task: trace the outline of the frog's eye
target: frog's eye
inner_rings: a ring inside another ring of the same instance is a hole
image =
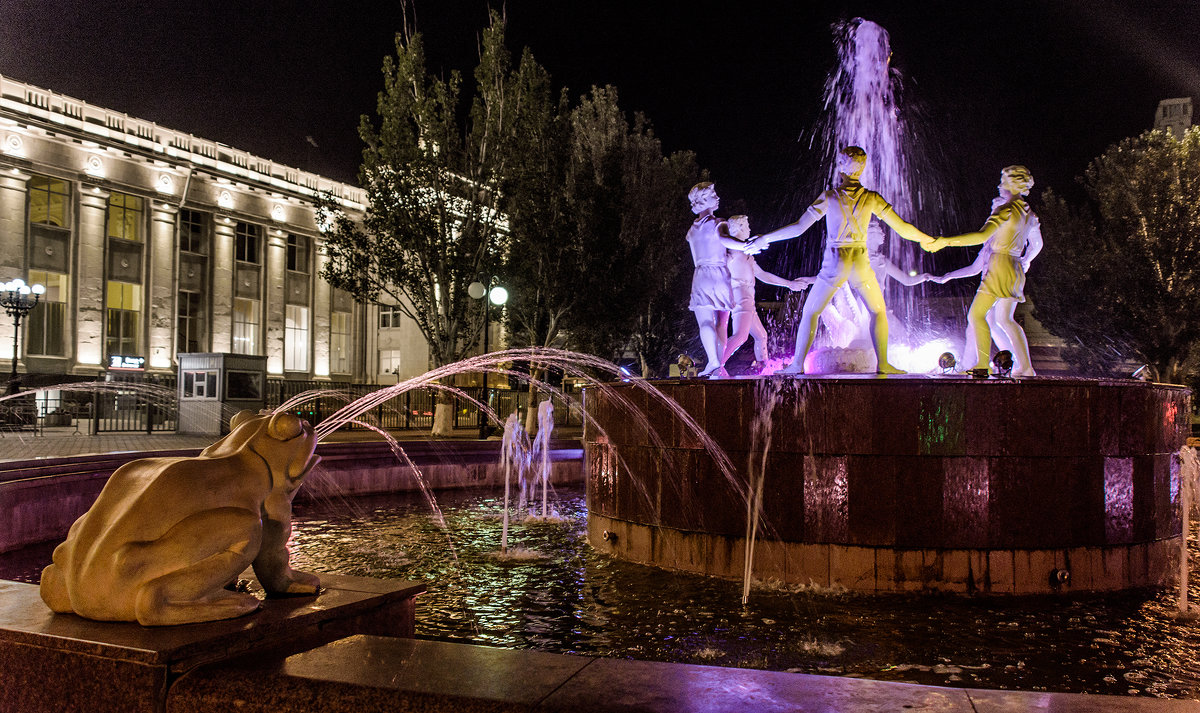
[[[303,433],[303,427],[301,419],[292,414],[286,413],[276,413],[271,419],[268,425],[267,434],[274,439],[284,441],[295,438]]]
[[[232,417],[230,421],[230,430],[233,430],[252,419],[257,417],[257,415],[254,411],[246,409],[239,412]]]

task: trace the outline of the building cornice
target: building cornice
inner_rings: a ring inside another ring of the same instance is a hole
[[[313,201],[326,194],[332,194],[343,208],[360,213],[365,210],[365,192],[360,188],[268,160],[223,144],[166,128],[154,123],[81,101],[0,75],[0,132],[7,127],[34,127],[83,141],[99,143],[151,162],[162,162],[174,167],[240,183],[269,192],[282,192]],[[0,146],[9,161],[19,166],[24,157],[7,152],[8,146]]]

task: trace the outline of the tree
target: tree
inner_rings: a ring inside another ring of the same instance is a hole
[[[475,91],[465,125],[459,121],[464,112],[460,102],[461,76],[456,70],[446,78],[433,77],[426,69],[421,35],[402,32],[396,36],[396,54],[383,62],[384,87],[378,97],[378,118],[362,117],[359,132],[365,145],[359,179],[367,195],[368,207],[360,224],[334,211],[326,201],[318,218],[332,224],[325,237],[326,264],[321,275],[333,286],[350,291],[358,301],[393,304],[416,324],[428,343],[434,367],[458,361],[476,347],[483,327],[483,316],[466,289],[481,273],[492,271],[507,239],[499,227],[501,194],[498,188],[512,158],[514,126],[523,99],[516,86],[504,40],[504,21],[494,11],[481,39],[481,59],[475,71]],[[434,425],[435,433],[446,434],[451,423],[449,403],[439,398]]]
[[[1083,205],[1073,205],[1047,190],[1040,213],[1046,238],[1044,251],[1034,264],[1029,277],[1036,318],[1055,334],[1077,345],[1066,355],[1077,363],[1111,368],[1133,359],[1152,365],[1163,380],[1177,382],[1184,378],[1183,367],[1200,336],[1200,322],[1194,318],[1200,310],[1200,127],[1192,127],[1180,141],[1164,131],[1150,131],[1116,144],[1090,164],[1082,180],[1088,199]]]
[[[502,276],[511,293],[506,311],[508,331],[514,346],[567,347],[612,358],[632,345],[647,364],[662,362],[660,353],[678,350],[682,331],[664,328],[686,310],[686,284],[680,294],[679,281],[687,251],[680,252],[680,241],[664,237],[685,232],[687,214],[682,198],[700,174],[690,153],[681,153],[665,158],[645,119],[638,115],[631,126],[619,106],[615,88],[594,89],[570,110],[565,89],[555,101],[547,74],[526,54],[519,69],[517,85],[525,98],[517,124],[519,150],[504,185],[504,208],[512,232]],[[535,427],[536,400],[532,396],[526,420],[529,431]]]
[[[573,340],[582,350],[613,358],[629,348],[635,349],[646,375],[663,373],[685,336],[690,258],[682,238],[692,217],[686,207],[687,190],[705,177],[690,152],[679,152],[664,158],[661,145],[644,116],[635,114],[631,125],[618,105],[617,90],[611,87],[593,88],[571,113],[572,161],[568,184],[576,233],[591,262],[580,278],[576,291],[583,297],[567,319]]]

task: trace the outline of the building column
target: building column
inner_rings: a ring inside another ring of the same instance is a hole
[[[286,272],[286,234],[276,229],[266,229],[266,237],[265,274],[263,296],[264,308],[264,353],[267,357],[267,372],[271,375],[282,375],[284,371],[284,351],[286,304],[285,276]]]
[[[0,174],[0,283],[19,277],[25,279],[26,269],[27,191],[27,182],[32,176],[15,168],[5,167]],[[0,316],[0,359],[12,359],[12,340],[14,323],[12,319]]]
[[[73,279],[72,292],[76,309],[76,373],[99,373],[105,368],[106,346],[105,323],[106,287],[105,263],[107,203],[110,191],[83,183],[80,187],[80,204],[77,237],[76,264]]]
[[[213,352],[228,353],[232,351],[232,310],[233,298],[235,225],[229,217],[215,217],[212,245],[211,321],[209,327]]]
[[[312,282],[313,292],[311,301],[312,309],[312,325],[313,363],[314,373],[317,378],[330,378],[331,324],[332,293],[330,285],[319,276],[329,258],[324,253],[323,237],[319,236],[312,239],[312,248],[315,254],[313,262],[314,278]]]
[[[149,238],[147,244],[149,255],[147,278],[147,287],[149,310],[149,336],[147,353],[149,370],[172,370],[175,353],[173,340],[176,324],[176,301],[177,295],[175,275],[177,261],[176,234],[178,207],[153,200]]]

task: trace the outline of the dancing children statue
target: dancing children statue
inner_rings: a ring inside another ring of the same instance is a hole
[[[1013,317],[1017,303],[1024,301],[1025,273],[1043,246],[1039,220],[1024,200],[1034,184],[1033,176],[1025,166],[1015,165],[1002,169],[998,200],[994,201],[991,215],[979,231],[956,236],[938,238],[924,247],[932,253],[947,246],[968,246],[986,243],[987,261],[982,268],[981,284],[968,311],[968,324],[962,363],[969,369],[987,371],[992,335],[986,315],[993,310],[993,320],[1008,340],[1015,364],[1012,376],[1034,376],[1026,334]]]
[[[722,356],[724,352],[730,312],[734,306],[730,274],[727,264],[727,250],[742,250],[746,245],[727,236],[725,222],[715,216],[714,212],[720,203],[713,182],[702,182],[690,189],[688,196],[692,210],[697,216],[689,230],[686,237],[694,263],[694,270],[689,305],[689,309],[694,312],[707,361],[699,376],[716,378],[728,376],[724,369]]]
[[[872,216],[876,216],[905,239],[924,243],[933,239],[898,216],[890,204],[878,194],[863,187],[859,181],[867,159],[864,149],[849,145],[838,154],[837,166],[840,176],[839,185],[822,193],[796,222],[757,237],[748,245],[746,252],[753,254],[770,243],[799,236],[820,219],[826,219],[827,241],[819,274],[805,304],[796,339],[796,349],[790,364],[777,373],[803,374],[805,357],[812,345],[819,317],[839,287],[847,281],[863,300],[870,314],[871,337],[877,360],[876,372],[883,374],[906,373],[888,363],[888,324],[886,306],[877,278],[872,268],[866,244],[867,230]]]
[[[768,284],[787,288],[793,291],[805,289],[813,283],[814,278],[786,279],[762,269],[752,256],[741,249],[727,251],[727,264],[731,277],[734,307],[732,311],[733,333],[727,340],[721,361],[723,365],[744,344],[749,336],[753,336],[755,361],[760,368],[767,362],[767,332],[757,312],[755,301],[755,287],[756,279]],[[727,224],[730,235],[738,241],[747,241],[750,236],[748,218],[744,214],[729,217]]]

